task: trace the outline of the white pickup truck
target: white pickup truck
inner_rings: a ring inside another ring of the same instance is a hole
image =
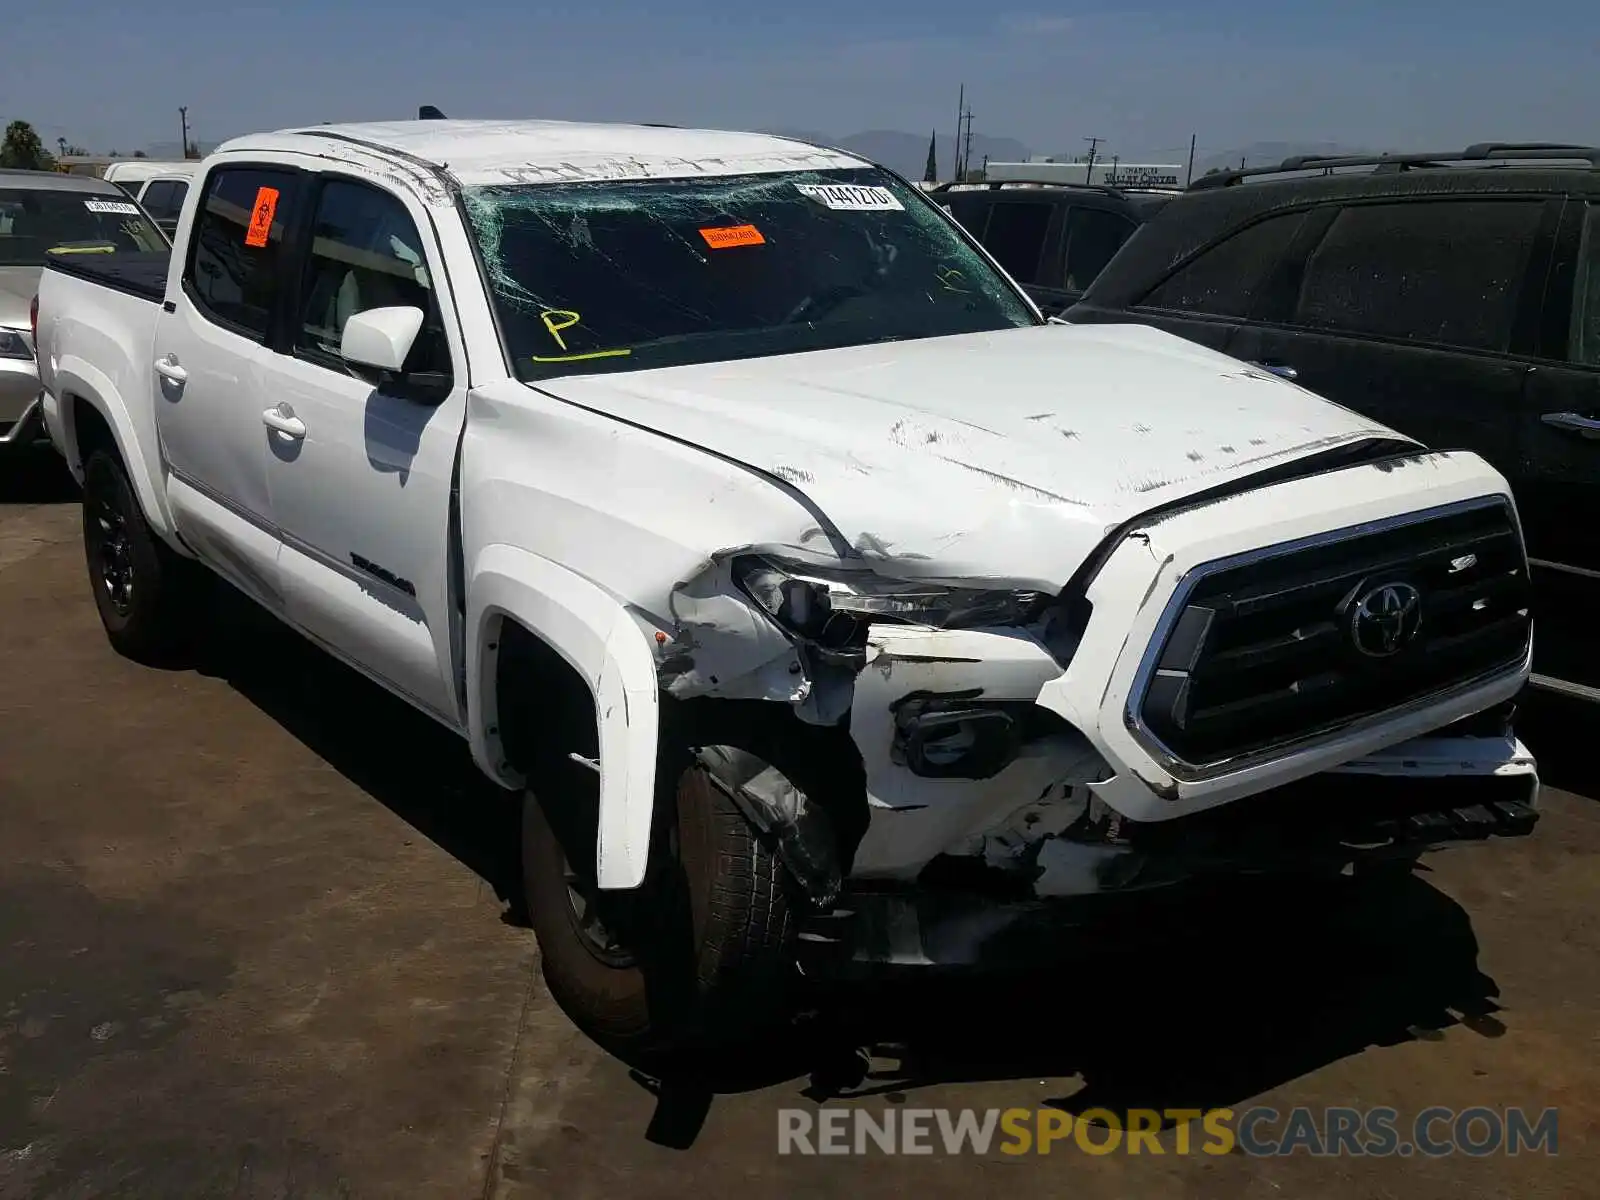
[[[1508,714],[1528,671],[1532,632],[1524,549],[1507,481],[1473,454],[1430,451],[1269,374],[1145,327],[1050,324],[994,261],[915,187],[853,155],[777,137],[659,127],[422,121],[292,130],[233,140],[205,161],[180,216],[173,256],[53,259],[40,287],[37,340],[50,432],[84,486],[86,552],[94,595],[112,643],[135,658],[173,652],[201,563],[335,655],[465,738],[481,771],[523,796],[526,897],[552,992],[585,1027],[618,1048],[658,1047],[772,1016],[796,971],[890,964],[985,965],[1049,937],[1082,900],[1241,871],[1332,872],[1534,826],[1538,778]]]

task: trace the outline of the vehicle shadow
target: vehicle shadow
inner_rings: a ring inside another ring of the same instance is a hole
[[[1545,786],[1588,795],[1594,794],[1594,737],[1600,730],[1600,706],[1557,694],[1530,688],[1519,697],[1516,724],[1517,732],[1537,758],[1541,783]]]
[[[209,581],[207,601],[184,662],[172,664],[223,680],[356,785],[485,880],[508,907],[505,920],[526,926],[520,887],[520,811],[515,797],[489,782],[473,765],[466,742],[300,637],[224,582]]]
[[[969,1082],[1076,1078],[1078,1085],[1046,1100],[1068,1112],[1228,1108],[1369,1047],[1437,1037],[1457,1024],[1488,1037],[1501,1036],[1496,983],[1479,969],[1477,941],[1467,912],[1427,882],[1425,869],[1417,875],[1296,887],[1252,882],[1200,897],[1170,920],[1126,926],[1055,967],[1005,976],[885,979],[868,985],[812,983],[793,1028],[733,1057],[684,1060],[667,1073],[632,1075],[656,1100],[646,1138],[675,1149],[692,1146],[718,1095],[791,1088],[797,1102],[857,1097],[899,1105],[925,1089]],[[525,925],[521,902],[518,815],[514,799],[481,778],[461,740],[304,641],[224,585],[196,637],[196,668],[225,681],[358,786],[485,880],[507,906],[505,920]]]
[[[31,447],[4,453],[5,462],[0,467],[0,504],[39,504],[75,501],[78,497],[78,487],[60,456],[48,447]]]
[[[1450,1026],[1463,1025],[1483,1037],[1503,1036],[1495,982],[1478,969],[1478,944],[1466,911],[1424,879],[1419,876],[1367,881],[1325,890],[1262,884],[1209,897],[1169,922],[1134,934],[1119,929],[1115,945],[1073,955],[1068,964],[1021,974],[817,987],[809,1012],[778,1054],[743,1055],[737,1064],[687,1063],[667,1079],[633,1074],[658,1100],[649,1139],[679,1149],[691,1146],[716,1096],[800,1082],[796,1101],[856,1098],[915,1104],[914,1092],[960,1083],[1076,1079],[1076,1086],[1042,1102],[1077,1115],[1097,1108],[1174,1110],[1231,1107],[1370,1047],[1438,1039]]]

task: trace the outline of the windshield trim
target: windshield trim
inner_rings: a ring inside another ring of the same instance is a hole
[[[952,227],[958,237],[994,271],[998,279],[1024,307],[1033,319],[1033,328],[1051,323],[1032,297],[998,263],[969,230],[918,186],[890,168],[869,160],[862,160],[867,167],[880,171],[914,195],[916,201],[935,211],[937,217]],[[521,379],[515,367],[516,357],[501,318],[500,306],[496,303],[493,282],[466,203],[465,188],[453,188],[454,206],[470,249],[481,289],[502,355],[502,365],[507,376],[530,387],[537,384]],[[516,185],[531,189],[550,188],[568,185],[572,181],[553,181]],[[669,183],[693,180],[695,176],[664,176],[659,179],[651,178],[648,183]],[[752,173],[782,175],[790,171]],[[915,338],[902,341],[926,340]]]

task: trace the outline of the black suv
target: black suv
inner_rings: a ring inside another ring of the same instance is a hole
[[[1295,158],[1280,165],[1205,176],[1146,223],[1067,315],[1068,321],[1148,323],[1263,367],[1438,449],[1463,448],[1482,454],[1510,480],[1521,515],[1537,592],[1536,684],[1600,701],[1600,148],[1542,144],[1479,144],[1462,152],[1355,158]]]
[[[947,209],[1033,298],[1049,316],[1073,304],[1143,221],[1172,197],[1173,193],[1126,191],[1104,186],[1049,184],[1007,181],[987,184],[945,184],[928,192],[930,197]]]

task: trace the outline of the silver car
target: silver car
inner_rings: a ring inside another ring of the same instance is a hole
[[[53,255],[169,251],[169,243],[145,212],[118,187],[95,178],[37,171],[0,170],[0,451],[32,444],[45,437],[33,340],[31,306],[45,262]]]

